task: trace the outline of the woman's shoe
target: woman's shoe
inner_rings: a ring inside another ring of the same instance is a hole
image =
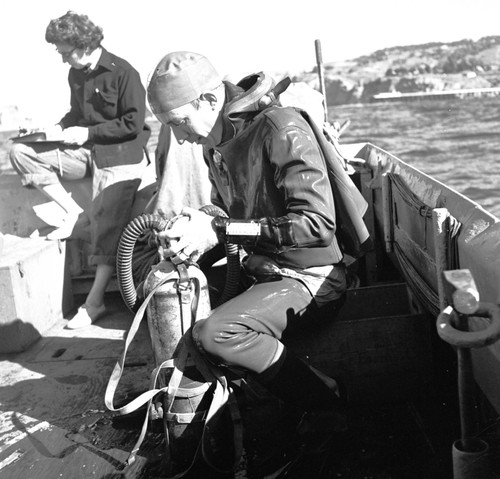
[[[89,326],[105,315],[106,309],[104,305],[98,308],[90,307],[85,304],[80,306],[77,312],[73,318],[67,323],[66,328],[69,329],[78,329]]]

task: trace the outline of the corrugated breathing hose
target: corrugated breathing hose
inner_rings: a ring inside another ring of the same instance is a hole
[[[116,267],[117,273],[117,281],[123,299],[126,305],[132,312],[136,312],[140,305],[137,302],[137,294],[132,271],[132,260],[135,246],[138,238],[148,230],[154,230],[161,233],[168,225],[168,220],[167,220],[158,215],[145,214],[133,219],[124,230],[121,236],[117,252],[117,263]]]
[[[216,301],[214,307],[218,306],[221,304],[234,297],[238,292],[240,277],[240,267],[239,246],[236,244],[225,243],[225,247],[227,262],[226,277],[224,289],[220,297]],[[211,216],[220,216],[227,217],[227,214],[220,208],[214,205],[206,205],[199,209]]]
[[[144,214],[132,220],[124,230],[121,236],[117,252],[117,281],[123,299],[127,307],[133,312],[137,312],[140,306],[134,281],[134,269],[136,278],[139,278],[139,282],[144,280],[149,273],[152,266],[160,261],[157,251],[157,245],[150,245],[149,249],[134,256],[134,249],[139,238],[147,231],[161,232],[167,228],[169,221],[159,215],[149,214]],[[226,244],[227,266],[224,290],[214,306],[218,306],[236,295],[238,291],[240,275],[240,261],[238,245]],[[228,216],[223,210],[214,205],[206,205],[199,209],[212,216]],[[138,264],[133,265],[133,260]]]

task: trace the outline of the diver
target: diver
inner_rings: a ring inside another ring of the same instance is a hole
[[[169,242],[171,255],[182,253],[195,261],[203,254],[221,243],[240,244],[247,253],[243,268],[255,281],[252,286],[212,311],[210,316],[195,323],[192,330],[194,342],[203,354],[216,364],[243,370],[274,395],[304,411],[299,433],[309,434],[344,431],[346,427],[345,400],[340,394],[337,382],[308,365],[287,349],[282,340],[284,333],[300,327],[312,328],[322,321],[333,321],[345,299],[346,273],[342,250],[336,234],[335,202],[322,148],[317,138],[318,131],[298,109],[281,106],[270,88],[265,102],[253,97],[256,87],[245,82],[235,85],[222,79],[207,58],[194,52],[181,51],[168,54],[158,63],[146,90],[152,111],[161,123],[170,127],[179,143],[188,142],[202,144],[212,186],[212,203],[227,213],[228,217],[210,215],[186,206],[182,212],[190,221],[178,221],[160,235]]]

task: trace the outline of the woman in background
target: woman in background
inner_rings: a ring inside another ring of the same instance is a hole
[[[103,31],[86,16],[69,11],[59,18],[50,21],[45,36],[47,42],[54,45],[63,62],[70,65],[68,79],[71,92],[70,110],[57,124],[44,129],[47,139],[58,142],[15,143],[10,152],[11,164],[21,176],[23,185],[36,187],[65,211],[65,217],[61,225],[46,237],[50,240],[66,239],[70,236],[80,215],[83,211],[61,184],[60,180],[75,180],[92,176],[92,204],[89,212],[91,249],[88,262],[96,267],[95,279],[85,302],[67,325],[71,330],[89,325],[105,314],[104,294],[115,268],[117,246],[123,229],[129,221],[132,205],[145,167],[144,152],[150,133],[145,121],[145,91],[138,72],[126,61],[102,48]]]

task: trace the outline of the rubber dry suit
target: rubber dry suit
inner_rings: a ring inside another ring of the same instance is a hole
[[[345,161],[342,156],[337,145],[327,140],[321,129],[312,119],[306,110],[295,107],[294,109],[305,119],[313,131],[324,157],[333,194],[335,204],[336,238],[340,244],[341,250],[337,262],[341,259],[342,253],[348,254],[355,258],[359,257],[372,247],[369,234],[363,219],[368,205],[344,168]],[[239,130],[241,124],[248,122],[250,117],[253,121],[260,112],[265,110],[267,115],[272,115],[272,108],[280,106],[279,96],[291,85],[289,78],[283,79],[276,85],[270,76],[261,72],[242,79],[237,85],[244,90],[229,102],[225,111],[225,115],[234,126],[235,130]],[[222,152],[222,157],[230,157],[232,152],[225,152],[223,144],[218,150]],[[229,217],[237,217],[243,212],[229,211]],[[245,148],[245,139],[238,143],[232,147]],[[265,199],[272,203],[274,199]],[[290,122],[295,121],[291,115]]]
[[[223,112],[224,130],[221,142],[212,149],[205,149],[214,191],[212,201],[227,212],[229,221],[259,222],[261,234],[242,244],[251,257],[258,255],[266,258],[280,270],[292,271],[295,275],[283,275],[266,283],[260,282],[215,310],[208,319],[197,322],[192,331],[197,345],[217,363],[247,370],[276,395],[305,409],[325,409],[336,403],[332,389],[315,373],[283,349],[282,335],[292,322],[308,321],[304,313],[320,316],[326,308],[325,316],[332,319],[345,291],[345,268],[342,262],[343,249],[359,255],[367,245],[369,236],[362,219],[366,204],[335,155],[323,140],[321,131],[303,110],[279,106],[279,84],[251,97],[263,85],[264,73],[245,78],[239,85],[226,84],[226,104]],[[329,271],[322,276],[319,272],[316,277],[321,285],[316,290],[303,277],[317,270]],[[337,223],[346,222],[351,225],[338,243],[336,233],[341,228]],[[351,209],[354,218],[343,219],[342,213]],[[335,204],[331,190],[339,199],[340,206]],[[293,387],[300,376],[301,388]]]

